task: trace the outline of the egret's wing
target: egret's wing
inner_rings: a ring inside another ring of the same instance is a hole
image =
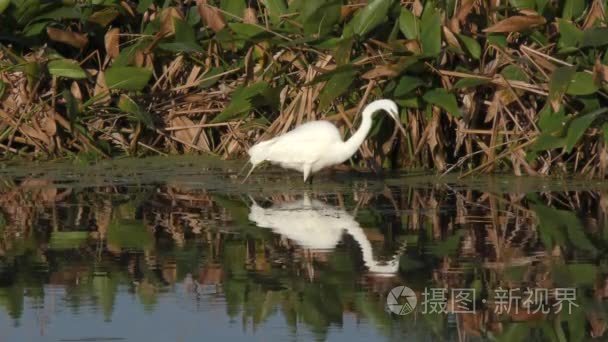
[[[270,144],[266,160],[271,162],[289,164],[308,164],[316,162],[323,154],[327,149],[328,144],[326,139],[299,136],[295,135],[285,135],[280,137],[271,146]]]

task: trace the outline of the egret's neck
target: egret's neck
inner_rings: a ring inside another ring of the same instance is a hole
[[[363,142],[366,138],[372,126],[372,115],[375,112],[367,109],[362,112],[362,121],[359,128],[357,130],[344,144],[345,150],[344,152],[347,157],[346,159],[350,158],[358,149]]]

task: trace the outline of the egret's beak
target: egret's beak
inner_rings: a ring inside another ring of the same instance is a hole
[[[399,114],[397,113],[393,113],[393,117],[396,125],[398,129],[402,132],[404,136],[407,136],[406,131],[401,122],[399,118]]]

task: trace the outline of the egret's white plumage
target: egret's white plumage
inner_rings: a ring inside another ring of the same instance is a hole
[[[311,200],[306,194],[303,199],[291,202],[276,204],[269,208],[262,208],[255,201],[250,209],[249,219],[259,227],[270,228],[276,233],[281,234],[305,248],[324,251],[334,249],[341,239],[344,233],[351,235],[361,248],[364,263],[370,272],[379,275],[392,275],[398,272],[400,255],[396,255],[387,262],[379,261],[374,258],[371,244],[364,231],[354,217],[344,210],[332,206],[317,200]]]
[[[326,167],[342,163],[350,158],[364,141],[372,126],[372,115],[381,110],[386,111],[396,122],[398,127],[403,131],[399,118],[397,105],[392,100],[377,100],[365,107],[362,113],[362,119],[360,127],[347,141],[343,141],[340,133],[336,126],[327,121],[314,121],[305,123],[286,133],[269,140],[261,142],[251,147],[248,152],[252,166],[245,179],[250,175],[257,165],[265,161],[288,169],[292,169],[303,173],[304,182],[312,174]]]

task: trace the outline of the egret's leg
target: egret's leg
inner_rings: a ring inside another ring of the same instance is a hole
[[[249,171],[246,176],[241,183],[242,184],[246,181],[253,171],[257,165],[256,164],[252,164],[252,166],[250,170]]]
[[[243,173],[247,166],[250,162],[248,160],[243,166],[239,172],[237,176],[238,177],[240,177]]]
[[[303,167],[303,177],[305,184],[311,173],[311,165],[309,164],[305,164]]]

